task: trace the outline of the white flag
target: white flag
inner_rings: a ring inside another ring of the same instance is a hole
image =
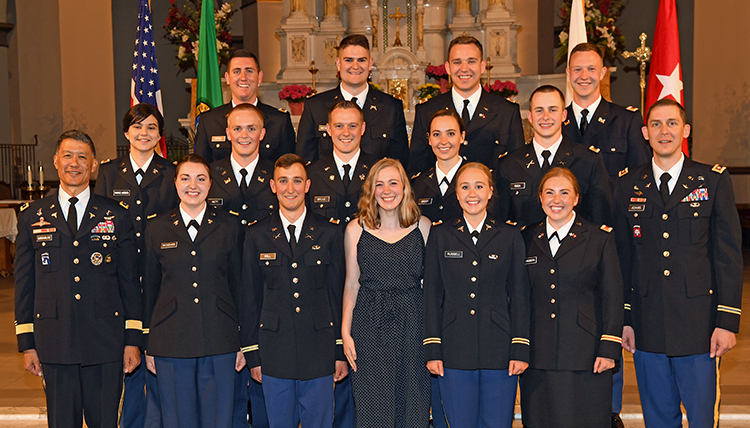
[[[570,55],[573,48],[579,44],[587,42],[585,22],[585,13],[584,0],[572,0],[570,15],[570,27],[568,33],[569,37],[568,42],[568,55],[567,64],[569,67]],[[572,95],[573,93],[570,81],[567,79],[566,92],[566,105],[572,103]]]

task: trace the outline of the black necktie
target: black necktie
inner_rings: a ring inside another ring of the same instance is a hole
[[[240,171],[241,176],[240,189],[242,194],[244,195],[248,189],[247,180],[248,171],[244,168],[243,167]]]
[[[670,195],[668,183],[672,176],[666,172],[661,175],[660,180],[660,193],[665,205],[668,201]]]
[[[542,166],[542,170],[543,174],[546,174],[549,170],[551,166],[551,151],[549,150],[543,150],[542,152],[542,156],[544,160]]]
[[[288,228],[289,234],[289,240],[290,246],[292,253],[295,251],[297,243],[296,240],[296,236],[295,232],[296,226],[292,224],[291,224],[286,228]]]
[[[463,101],[464,105],[462,112],[462,121],[464,122],[464,126],[467,127],[471,119],[470,116],[468,106],[470,102],[470,100],[466,99]]]
[[[476,239],[478,242],[478,238],[480,233],[478,230],[475,230],[470,233],[471,237]],[[475,243],[476,245],[476,242]]]
[[[559,242],[559,236],[557,232],[557,230],[550,235],[549,240],[551,242],[553,238],[557,238]]]
[[[145,176],[145,171],[144,173],[143,169],[139,168],[135,173],[138,184],[140,185],[144,176]]]
[[[358,102],[358,98],[356,97],[352,97],[350,101],[358,105],[359,106]]]
[[[190,220],[187,227],[188,229],[191,227],[195,228],[196,232],[198,232],[200,226],[196,219]]]
[[[349,186],[351,182],[350,173],[351,169],[351,165],[347,164],[344,164],[343,167],[344,171],[343,182],[345,189],[345,190],[348,195],[348,192]]]
[[[77,234],[77,210],[75,205],[80,200],[76,197],[71,197],[69,200],[70,205],[68,211],[67,222],[73,235]]]
[[[587,116],[589,112],[586,108],[581,111],[581,118],[580,125],[579,129],[582,136],[584,135],[587,129],[588,125]]]

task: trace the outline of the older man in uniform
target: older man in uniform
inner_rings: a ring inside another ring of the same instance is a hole
[[[625,326],[623,330],[623,348],[633,353],[640,396],[646,427],[653,428],[681,426],[681,403],[685,407],[690,427],[714,427],[718,425],[720,389],[718,382],[720,358],[735,345],[740,322],[743,273],[740,224],[730,178],[721,165],[708,166],[691,160],[681,152],[683,139],[691,133],[683,107],[673,99],[663,99],[650,106],[643,134],[653,149],[652,161],[624,174],[618,184],[618,222],[616,229],[625,287]]]
[[[92,193],[89,187],[91,174],[97,169],[94,144],[88,135],[78,130],[71,130],[62,134],[58,140],[54,161],[60,181],[60,189],[51,195],[22,207],[16,255],[15,294],[16,331],[19,351],[23,352],[25,369],[34,375],[43,376],[46,386],[48,421],[50,427],[82,427],[84,414],[87,426],[92,428],[116,426],[124,373],[132,372],[140,362],[139,346],[142,342],[141,299],[133,225],[125,208],[113,200]]]
[[[227,126],[227,117],[231,110],[238,105],[245,103],[255,105],[263,113],[267,135],[259,148],[260,156],[272,163],[280,156],[286,153],[293,153],[295,149],[295,135],[290,116],[288,112],[260,102],[257,96],[258,87],[262,81],[263,75],[256,55],[247,50],[241,49],[232,52],[225,75],[225,79],[232,93],[232,100],[228,103],[201,114],[198,123],[195,139],[195,153],[201,155],[210,163],[226,158],[231,154],[231,143],[225,133]]]
[[[524,133],[518,105],[501,97],[484,91],[481,85],[481,74],[485,72],[486,63],[483,59],[483,49],[481,43],[473,36],[459,36],[450,42],[445,68],[449,71],[453,85],[450,91],[431,99],[425,103],[417,105],[410,147],[410,162],[408,168],[410,176],[427,170],[435,164],[436,159],[428,142],[430,118],[438,109],[454,109],[462,118],[466,131],[465,141],[459,153],[468,162],[480,162],[493,169],[502,155],[524,145]]]
[[[271,185],[278,198],[279,211],[247,230],[243,254],[243,283],[251,285],[253,292],[252,305],[246,309],[252,329],[248,332],[252,345],[242,348],[254,380],[262,383],[267,405],[269,425],[273,428],[306,427],[331,427],[333,423],[333,384],[347,375],[347,364],[343,352],[341,338],[341,311],[344,275],[343,233],[341,227],[316,214],[306,211],[305,196],[310,186],[302,159],[298,156],[288,153],[277,160]]]
[[[373,64],[368,39],[363,35],[354,34],[346,37],[340,43],[336,64],[341,78],[341,83],[338,87],[314,96],[306,100],[304,110],[300,119],[297,136],[297,153],[307,164],[323,158],[333,151],[331,138],[326,127],[328,120],[327,113],[332,106],[341,100],[354,101],[363,112],[367,128],[361,139],[361,150],[378,159],[388,157],[398,159],[405,167],[408,161],[409,147],[402,102],[388,94],[370,88],[367,80]]]

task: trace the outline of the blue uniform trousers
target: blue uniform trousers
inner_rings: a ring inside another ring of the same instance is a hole
[[[613,373],[612,403],[612,413],[620,414],[622,407],[622,397],[624,382],[624,374],[623,357],[621,352],[619,366],[615,368],[618,370]]]
[[[482,428],[511,428],[514,415],[514,409],[518,380],[518,376],[508,376],[508,370],[466,370],[444,369],[444,377],[439,377],[439,382],[443,405],[449,426],[453,427]]]
[[[682,426],[682,416],[680,402],[685,407],[690,428],[710,428],[715,426],[719,416],[719,396],[718,385],[720,358],[710,358],[708,353],[681,357],[667,357],[666,354],[651,353],[637,350],[634,356],[634,360],[639,391],[646,428],[674,428]]]
[[[268,422],[262,388],[260,384],[252,379],[250,372],[248,368],[243,368],[242,371],[236,374],[235,383],[235,390],[233,418],[233,428],[248,428],[248,399],[250,402],[250,411],[253,428],[268,428]]]
[[[351,386],[351,381],[349,376],[347,376],[342,380],[335,383],[334,390],[334,428],[355,428],[355,409]]]
[[[158,391],[155,375],[149,372],[146,366],[145,354],[141,351],[141,364],[132,372],[124,375],[124,388],[122,408],[119,424],[120,428],[162,428]]]
[[[333,375],[307,380],[284,379],[263,375],[262,380],[263,391],[267,407],[269,424],[271,428],[284,428],[297,427],[300,422],[302,427],[317,428],[325,428],[332,427],[333,421]]]
[[[195,358],[175,358],[155,357],[155,361],[163,424],[165,428],[228,428],[232,426],[232,414],[234,399],[235,366],[236,352],[219,355]]]
[[[431,375],[431,413],[433,425],[433,428],[448,428],[443,407],[442,398],[440,392],[438,376],[434,375]]]

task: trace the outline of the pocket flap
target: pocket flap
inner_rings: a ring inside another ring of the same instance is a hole
[[[327,328],[332,328],[334,324],[332,314],[330,308],[326,308],[326,309],[314,312],[312,316],[315,330],[321,330]]]
[[[275,312],[264,310],[262,310],[260,318],[260,328],[264,330],[277,331],[278,329],[279,317]]]
[[[330,253],[322,250],[317,251],[311,251],[305,254],[304,259],[305,266],[309,267],[319,265],[330,265]]]

